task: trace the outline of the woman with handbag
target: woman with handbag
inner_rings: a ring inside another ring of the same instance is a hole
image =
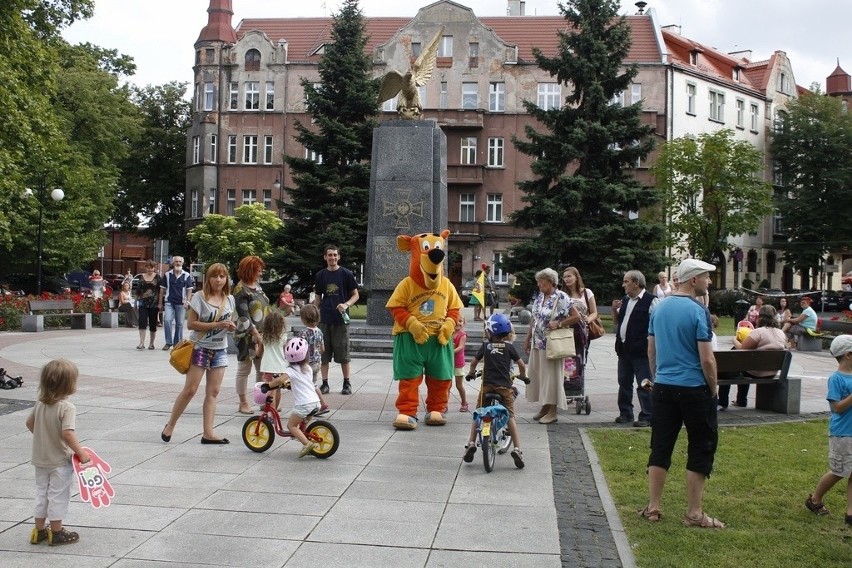
[[[558,290],[558,273],[549,267],[536,273],[535,277],[539,291],[533,302],[532,312],[533,320],[530,325],[524,344],[525,351],[529,354],[529,366],[528,375],[530,382],[526,389],[526,398],[531,402],[542,402],[542,409],[532,418],[544,424],[557,422],[557,408],[568,409],[563,388],[564,357],[576,355],[576,348],[571,327],[581,321],[581,316],[570,297],[563,291]]]
[[[169,442],[177,422],[196,392],[206,373],[205,394],[203,404],[203,429],[201,444],[229,444],[228,438],[216,437],[213,431],[218,393],[228,364],[227,345],[227,335],[236,330],[234,298],[230,294],[229,277],[227,267],[220,263],[214,263],[207,268],[202,293],[193,294],[189,307],[187,323],[188,329],[193,331],[192,338],[194,345],[183,389],[176,399],[168,422],[160,435],[163,442]]]
[[[563,289],[574,302],[575,306],[582,317],[581,323],[575,326],[575,335],[577,347],[577,353],[571,366],[573,373],[565,373],[565,390],[567,395],[569,391],[574,392],[583,390],[584,382],[584,374],[590,341],[599,338],[602,334],[603,330],[599,320],[595,297],[591,289],[585,287],[579,271],[574,267],[567,267],[563,272]]]
[[[237,368],[235,378],[235,387],[239,400],[238,412],[245,414],[253,414],[247,393],[248,377],[253,367],[255,372],[255,382],[261,381],[260,365],[263,351],[260,330],[269,310],[269,300],[259,283],[265,264],[261,258],[251,255],[241,259],[237,268],[238,281],[233,290],[233,295],[237,317],[237,329],[234,335],[237,348]]]

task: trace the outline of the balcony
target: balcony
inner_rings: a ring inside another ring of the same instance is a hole
[[[470,165],[454,164],[452,165],[447,165],[447,180],[448,184],[461,185],[483,185],[484,165]]]
[[[483,123],[484,109],[429,109],[424,112],[425,118],[434,118],[442,129],[483,129]]]

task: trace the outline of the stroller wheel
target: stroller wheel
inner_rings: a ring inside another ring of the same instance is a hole
[[[577,398],[575,404],[576,415],[580,415],[581,414],[583,406],[583,402],[582,398]]]
[[[591,411],[591,403],[588,397],[585,397],[585,415],[589,415]]]

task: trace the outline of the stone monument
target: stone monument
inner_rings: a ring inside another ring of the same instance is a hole
[[[409,254],[397,250],[396,237],[401,234],[412,235],[427,232],[438,233],[447,227],[447,181],[446,136],[434,120],[396,120],[383,122],[374,130],[371,163],[365,279],[365,286],[371,292],[367,304],[367,325],[391,326],[393,321],[385,305],[396,286],[408,273]]]

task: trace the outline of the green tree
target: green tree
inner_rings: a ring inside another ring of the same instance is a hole
[[[142,233],[151,238],[169,240],[171,250],[189,254],[184,226],[186,133],[191,119],[191,103],[184,99],[186,83],[171,82],[165,85],[133,89],[131,97],[137,108],[142,124],[139,136],[134,139],[129,152],[122,165],[122,176],[115,206],[115,220],[124,227],[136,227],[144,218],[146,227]]]
[[[555,57],[548,57],[536,48],[534,54],[539,67],[550,73],[569,92],[562,107],[545,109],[525,100],[524,107],[544,128],[525,127],[525,139],[512,139],[519,151],[534,158],[531,168],[535,178],[518,183],[525,206],[514,213],[512,219],[517,227],[533,231],[535,235],[512,248],[504,268],[518,276],[526,295],[534,284],[532,274],[541,268],[572,264],[580,270],[586,283],[602,298],[617,294],[622,272],[634,268],[653,274],[663,266],[662,249],[663,226],[630,213],[653,207],[658,201],[656,190],[641,186],[628,170],[649,153],[653,145],[652,128],[641,124],[641,104],[626,106],[612,102],[615,97],[629,88],[638,71],[636,67],[622,65],[630,46],[630,29],[624,17],[618,17],[619,2],[612,0],[575,0],[558,6],[568,23],[567,31],[558,33],[560,45]]]
[[[839,99],[822,95],[816,87],[813,93],[805,94],[788,105],[789,113],[778,123],[772,136],[771,149],[781,190],[777,204],[778,209],[783,218],[783,227],[787,240],[777,243],[783,249],[786,262],[805,272],[817,270],[827,252],[852,246],[852,154],[852,115],[844,110]]]
[[[273,211],[266,210],[263,204],[258,203],[238,207],[233,217],[214,214],[206,215],[203,222],[189,231],[188,236],[197,249],[200,259],[206,264],[220,262],[235,270],[239,260],[248,255],[254,255],[268,259],[272,251],[271,236],[282,227],[282,222]]]
[[[662,191],[663,212],[668,218],[668,245],[680,251],[709,261],[716,251],[730,249],[727,238],[757,230],[763,220],[771,211],[771,191],[769,185],[762,181],[764,154],[747,141],[736,141],[732,130],[725,129],[716,132],[701,134],[697,138],[685,137],[672,140],[663,146],[653,168],[658,188]]]
[[[349,266],[364,262],[366,236],[372,134],[378,112],[378,80],[371,78],[371,61],[364,51],[367,40],[362,16],[357,0],[344,0],[339,13],[334,15],[330,41],[325,48],[325,53],[318,65],[319,85],[303,79],[308,111],[313,122],[310,126],[296,122],[297,140],[318,159],[307,159],[303,156],[285,156],[285,162],[289,165],[294,185],[286,189],[291,202],[282,204],[289,221],[275,236],[276,254],[266,261],[287,279],[295,275],[303,285],[312,285],[316,270],[323,265],[322,258],[324,244],[331,242],[339,245],[343,262]]]

